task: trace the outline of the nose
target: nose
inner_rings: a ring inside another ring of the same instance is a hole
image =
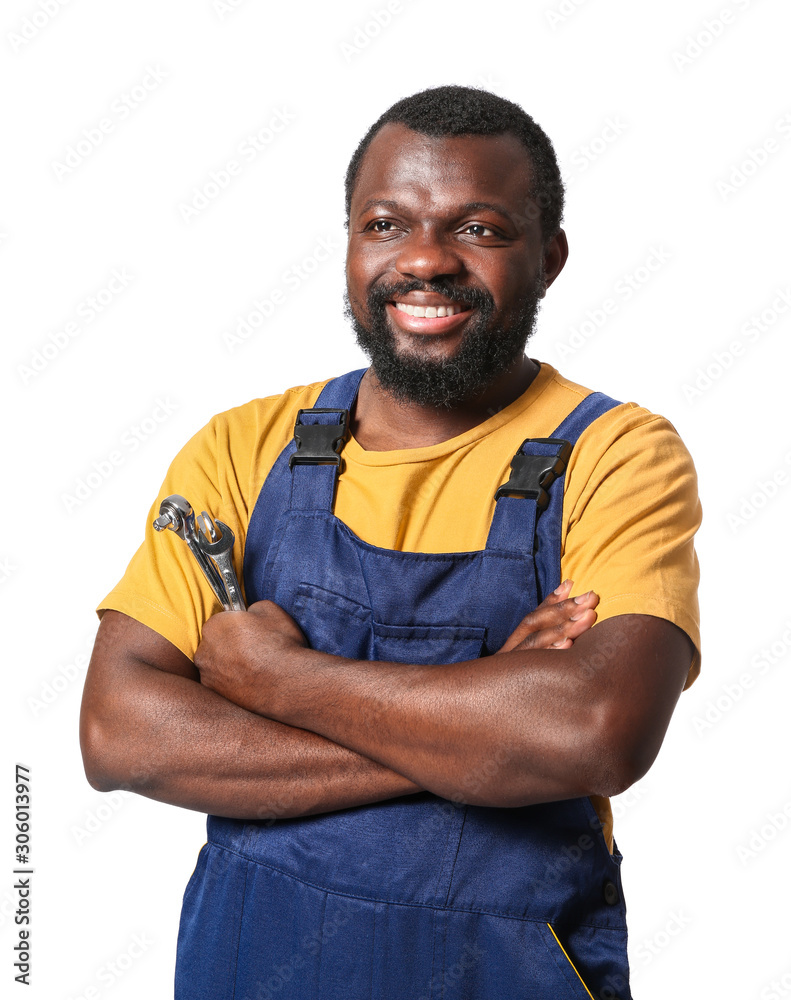
[[[396,269],[401,275],[427,281],[444,276],[457,276],[464,268],[463,262],[451,240],[443,238],[443,234],[429,228],[414,230],[406,240],[400,243],[399,252],[396,262]]]

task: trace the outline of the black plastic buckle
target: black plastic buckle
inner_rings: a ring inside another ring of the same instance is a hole
[[[540,510],[545,510],[549,502],[548,488],[565,470],[572,451],[571,443],[562,439],[547,439],[527,439],[522,446],[533,443],[556,445],[558,450],[556,455],[524,455],[519,451],[514,457],[511,463],[511,474],[509,480],[496,491],[495,500],[505,497],[521,497],[535,499]]]
[[[299,464],[315,465],[328,464],[340,466],[341,462],[340,452],[347,437],[348,410],[315,408],[298,410],[294,432],[297,449],[289,458],[289,468]],[[341,418],[337,424],[303,424],[301,420],[303,413],[335,413]]]

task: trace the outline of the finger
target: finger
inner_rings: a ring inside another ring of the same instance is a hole
[[[555,605],[568,598],[573,584],[573,580],[565,580],[538,605],[539,608]]]
[[[592,627],[597,618],[597,612],[590,607],[579,612],[573,619],[569,618],[554,625],[530,634],[512,648],[521,649],[564,649],[571,648],[573,641]]]
[[[535,631],[541,627],[548,626],[568,617],[572,617],[580,607],[584,608],[595,607],[599,601],[598,595],[591,590],[575,597],[570,597],[570,591],[573,585],[573,581],[566,581],[543,601],[534,610],[524,617],[517,628],[525,627],[529,631]]]
[[[564,581],[551,593],[532,611],[525,616],[508,639],[505,646],[499,651],[503,651],[507,648],[511,648],[532,631],[536,630],[544,624],[549,624],[556,619],[543,619],[537,616],[551,608],[560,606],[563,602],[568,600],[573,583],[572,579]]]
[[[567,598],[551,605],[542,604],[532,612],[525,616],[515,630],[508,638],[499,652],[504,652],[514,648],[529,636],[539,632],[544,629],[555,627],[570,619],[574,620],[584,611],[595,607],[599,601],[598,595],[590,590],[583,595],[579,595],[575,598]]]
[[[592,590],[570,599],[572,602],[585,607],[596,607],[599,602],[599,596]]]
[[[269,600],[263,600],[254,603],[248,608],[248,612],[252,612],[260,620],[256,623],[256,627],[272,635],[279,635],[303,646],[309,644],[301,628],[291,615],[277,604]],[[230,612],[233,617],[238,619],[238,613]]]
[[[249,606],[248,611],[255,614],[264,615],[271,613],[272,609],[278,607],[274,602],[267,600],[261,600],[254,603]]]

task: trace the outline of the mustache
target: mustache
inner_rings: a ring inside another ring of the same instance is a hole
[[[396,282],[376,285],[369,291],[367,304],[370,311],[382,309],[386,303],[415,291],[439,294],[449,300],[466,308],[477,308],[487,312],[494,309],[494,299],[486,290],[472,286],[464,286],[442,281],[422,281],[414,279],[410,281]]]

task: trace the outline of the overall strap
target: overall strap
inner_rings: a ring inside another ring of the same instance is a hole
[[[356,399],[360,383],[367,369],[361,368],[332,379],[326,384],[316,401],[316,408],[331,408],[351,410]]]
[[[249,602],[261,599],[260,585],[265,561],[280,517],[293,505],[305,509],[332,509],[339,468],[337,464],[318,464],[292,463],[292,457],[298,452],[297,441],[293,437],[283,449],[271,469],[260,491],[249,523],[244,553],[244,571],[245,591]],[[361,379],[366,369],[360,369],[331,380],[323,388],[314,408],[300,411],[299,419],[303,428],[319,425],[332,426],[333,420],[337,425],[341,419],[340,413],[349,411],[353,406]],[[309,436],[323,433],[307,431],[303,436],[304,458],[309,458],[312,445],[314,451],[326,451],[321,440],[310,442]],[[337,455],[338,438],[333,436],[330,452],[327,458],[334,463],[333,455]],[[315,413],[316,410],[331,410],[335,413]]]
[[[348,432],[349,414],[354,402],[365,369],[360,369],[332,380],[324,387],[313,408],[298,410],[294,438],[287,447],[291,484],[289,504],[291,509],[332,511],[341,467],[340,454]]]
[[[487,548],[521,553],[530,564],[535,563],[537,603],[560,584],[561,529],[565,472],[572,450],[583,431],[597,418],[620,403],[598,391],[589,395],[566,417],[549,438],[525,440],[513,458],[509,481],[497,490],[495,511],[487,542]]]

